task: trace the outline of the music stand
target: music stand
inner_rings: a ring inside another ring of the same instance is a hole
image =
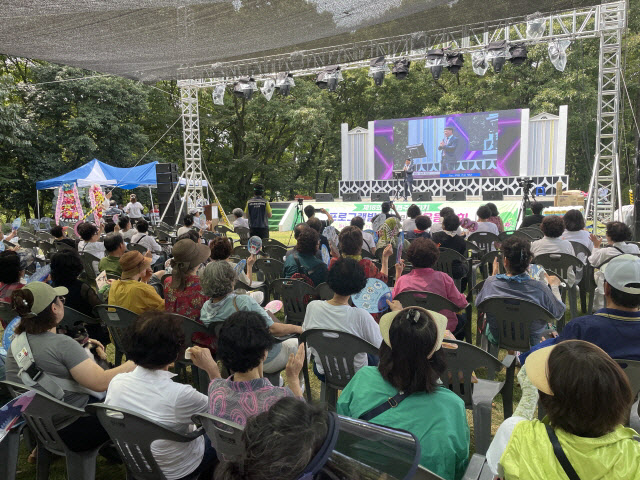
[[[402,195],[403,191],[403,185],[402,185],[405,174],[404,170],[393,170],[393,177],[396,181],[396,190],[394,198],[394,201],[399,199]]]

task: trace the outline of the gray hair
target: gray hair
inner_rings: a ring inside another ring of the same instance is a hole
[[[212,298],[219,298],[225,296],[233,291],[237,277],[234,269],[229,262],[223,260],[210,262],[200,273],[200,283],[203,293]]]
[[[243,217],[244,213],[242,209],[240,208],[235,208],[232,212],[232,213],[236,218],[240,218]]]

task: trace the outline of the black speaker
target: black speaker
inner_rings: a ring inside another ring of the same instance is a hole
[[[172,183],[174,184],[178,182],[178,173],[176,172],[160,173],[156,173],[157,184]]]
[[[466,201],[466,192],[462,191],[448,191],[450,192],[446,192],[446,201]]]
[[[315,201],[318,202],[333,202],[334,200],[333,195],[330,193],[316,193],[315,196]]]
[[[178,169],[177,164],[173,163],[158,163],[156,166],[156,172],[157,174],[161,173],[165,173],[178,172]]]
[[[386,202],[390,201],[390,198],[389,193],[372,193],[371,196],[371,201],[374,202]]]
[[[157,190],[158,194],[168,192],[169,194],[172,193],[176,185],[175,181],[174,183],[158,183],[156,187],[157,187]]]
[[[361,200],[361,195],[358,193],[344,193],[342,197],[343,201],[348,202],[362,201]]]
[[[172,190],[163,191],[159,190],[157,192],[157,200],[159,204],[164,204],[166,205],[168,203],[172,193]],[[179,201],[181,197],[180,196],[179,192],[178,191],[174,197],[174,202],[176,199]]]
[[[416,192],[412,193],[412,201],[416,202],[431,201],[432,201],[432,193],[430,192]]]
[[[483,192],[482,196],[484,201],[490,200],[491,201],[501,201],[505,198],[504,197],[503,191],[495,190],[491,190],[493,191],[483,191]]]

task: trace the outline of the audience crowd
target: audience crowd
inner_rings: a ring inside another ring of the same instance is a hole
[[[283,322],[259,259],[265,257],[271,208],[260,184],[243,210],[234,208],[233,228],[246,237],[246,229],[265,240],[261,252],[241,254],[227,235],[203,233],[211,228],[195,209],[187,215],[170,243],[155,236],[134,194],[116,223],[98,226],[85,221],[76,228],[80,241],[60,226],[51,227],[50,275],[42,281],[26,281],[36,258],[19,245],[0,253],[0,300],[20,316],[5,359],[0,349],[6,380],[32,386],[80,409],[93,402],[126,409],[184,435],[195,430],[193,415],[209,414],[242,427],[243,452],[233,458],[221,456],[206,433],[183,442],[160,440],[151,445],[153,456],[166,479],[331,479],[363,478],[330,454],[340,430],[338,416],[321,404],[306,403],[305,364],[315,374],[311,383],[327,382],[338,368],[337,360],[298,338],[306,332],[321,329],[336,342],[349,335],[370,345],[368,353],[353,353],[342,367],[352,372],[334,407],[339,415],[411,433],[420,446],[419,464],[447,480],[462,480],[469,462],[471,439],[465,401],[450,387],[456,376],[447,372],[447,361],[468,337],[472,320],[466,313],[474,303],[479,313],[476,334],[485,337],[494,353],[508,332],[499,328],[506,321],[491,308],[495,301],[532,304],[540,318],[512,318],[508,321],[528,323],[529,351],[517,352],[517,380],[523,392],[513,415],[502,422],[486,452],[487,468],[498,479],[561,478],[640,479],[640,445],[628,417],[639,387],[626,375],[624,361],[640,361],[640,251],[624,222],[609,222],[604,240],[588,232],[581,211],[571,210],[562,216],[543,214],[542,204],[534,203],[515,236],[492,203],[479,206],[473,230],[501,236],[493,245],[468,246],[471,231],[461,228],[460,216],[445,206],[434,220],[412,203],[403,218],[392,201],[382,203],[378,231],[367,229],[364,218],[357,216],[335,236],[333,216],[326,210],[305,206],[306,221],[294,227],[294,246],[269,260],[282,268],[280,277],[306,283],[316,293],[297,300],[304,310],[301,324]],[[112,339],[100,322],[78,323],[76,313],[94,318],[101,303],[131,311],[136,318],[120,337],[126,361],[117,367],[107,363],[106,347]],[[110,438],[94,415],[57,419],[60,435],[71,451],[81,452],[102,446]],[[565,288],[586,288],[594,283],[593,306],[560,328],[566,315]],[[354,305],[354,296],[366,291],[371,278],[388,285],[390,292],[378,314]],[[578,258],[580,264],[563,278],[538,266],[536,256],[558,253]],[[198,389],[175,376],[189,364]],[[422,307],[439,299],[450,303],[438,312]],[[201,329],[185,338],[185,321]],[[69,328],[87,327],[82,341]],[[489,269],[477,260],[490,253]],[[536,408],[547,416],[537,421]],[[362,467],[369,454],[356,459]]]

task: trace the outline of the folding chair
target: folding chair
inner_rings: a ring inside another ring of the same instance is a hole
[[[354,360],[356,355],[361,353],[379,356],[379,348],[354,335],[340,331],[321,329],[311,329],[305,331],[301,336],[299,341],[305,343],[305,360],[303,371],[308,401],[312,402],[306,349],[313,348],[316,353],[315,359],[321,363],[324,373],[325,379],[321,387],[321,401],[326,402],[331,409],[335,410],[339,390],[344,389],[355,373]]]
[[[127,479],[132,478],[138,480],[165,480],[166,478],[154,457],[152,453],[152,443],[161,440],[188,444],[204,434],[204,430],[198,429],[187,434],[182,434],[129,410],[103,404],[90,404],[85,407],[86,411],[96,416],[115,445],[122,460],[127,470]],[[202,474],[199,478],[206,478]]]
[[[45,479],[49,478],[50,465],[56,455],[66,457],[67,477],[74,480],[94,480],[96,469],[96,460],[99,448],[81,452],[71,452],[59,435],[59,430],[88,415],[84,410],[77,408],[38,391],[13,382],[3,382],[9,389],[14,397],[30,390],[35,391],[35,396],[22,414],[32,432],[36,435],[38,452],[37,459],[37,479]],[[58,420],[64,418],[63,423]]]
[[[200,424],[210,439],[220,461],[232,461],[237,459],[244,454],[244,443],[242,439],[242,435],[244,428],[243,426],[228,420],[208,414],[196,414],[192,418],[195,424]]]
[[[135,313],[122,307],[104,304],[102,305],[97,305],[94,309],[103,323],[107,326],[115,347],[115,366],[121,365],[123,354],[127,355],[123,345],[123,341],[126,334],[126,329],[134,325],[137,319],[138,315]]]
[[[464,400],[467,409],[472,409],[476,452],[485,455],[491,441],[491,427],[492,403],[496,395],[500,393],[503,397],[503,404],[512,403],[513,390],[505,389],[505,382],[496,381],[496,375],[503,367],[508,369],[515,364],[515,356],[508,354],[501,363],[497,358],[485,351],[469,343],[447,339],[446,342],[456,345],[457,349],[443,348],[447,358],[447,369],[441,377],[442,383]],[[473,372],[477,372],[481,369],[486,369],[488,379],[478,379],[478,383],[472,385],[471,381]]]

